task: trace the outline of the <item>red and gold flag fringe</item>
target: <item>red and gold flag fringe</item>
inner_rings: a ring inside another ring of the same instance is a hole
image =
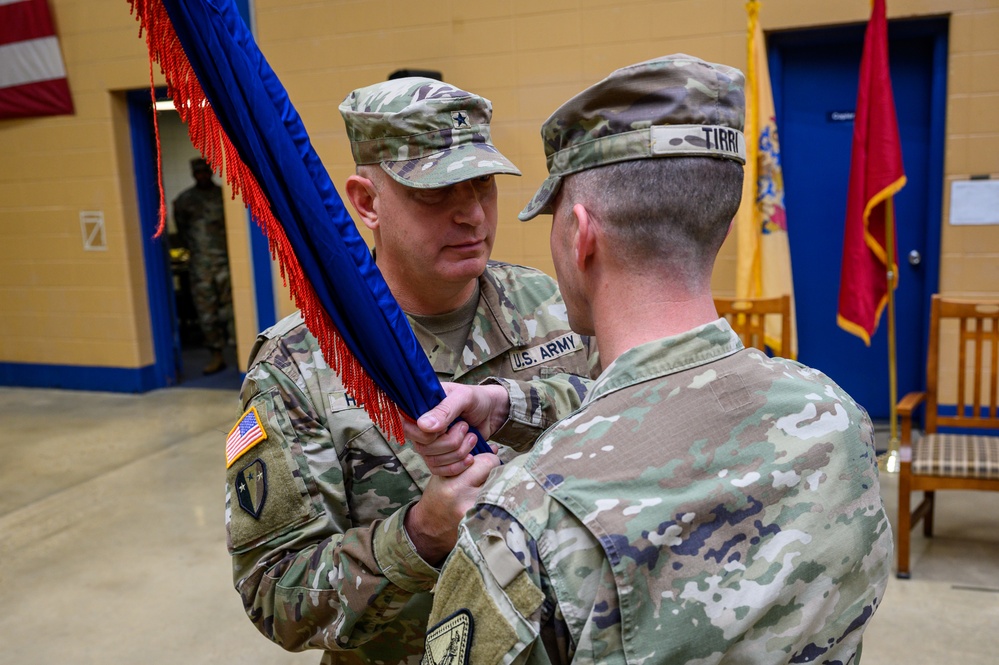
[[[289,287],[294,303],[301,311],[307,326],[316,338],[327,362],[340,377],[346,390],[364,408],[373,421],[388,437],[404,442],[401,410],[374,382],[349,350],[305,275],[281,225],[273,214],[269,201],[250,170],[242,160],[212,109],[161,2],[154,0],[129,0],[140,24],[140,38],[144,29],[150,57],[150,87],[155,102],[152,62],[158,62],[167,82],[167,91],[188,131],[192,142],[215,172],[224,175],[234,194],[240,196],[256,222],[267,236],[271,257],[278,260],[282,278]],[[162,233],[166,218],[158,128],[154,112],[160,197],[158,236]]]

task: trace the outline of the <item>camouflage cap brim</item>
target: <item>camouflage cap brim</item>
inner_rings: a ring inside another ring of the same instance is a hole
[[[745,112],[744,76],[738,69],[724,65],[709,63],[684,53],[657,58],[616,70],[607,77],[566,101],[546,120],[541,129],[549,176],[518,218],[526,221],[539,214],[550,212],[563,177],[585,170],[622,162],[653,158],[692,156],[731,160],[744,164],[746,159],[745,137],[742,132]]]
[[[531,200],[518,215],[518,220],[526,222],[541,214],[552,214],[553,210],[552,204],[557,193],[561,186],[562,176],[558,175],[550,175],[541,185]]]
[[[382,161],[381,166],[394,180],[407,187],[426,189],[443,187],[486,175],[500,174],[521,175],[520,171],[490,143],[465,143],[433,154],[410,160],[390,161]]]
[[[609,164],[647,158],[679,156],[700,156],[734,160],[744,165],[746,160],[745,138],[741,131],[729,127],[698,125],[668,125],[651,127],[594,139],[581,144],[574,144],[548,156],[548,165],[550,175],[518,217],[522,221],[527,221],[540,214],[551,214],[553,200],[558,191],[563,176]]]

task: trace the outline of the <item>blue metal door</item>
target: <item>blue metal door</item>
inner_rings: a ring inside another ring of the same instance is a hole
[[[887,307],[869,348],[858,338],[837,327],[836,319],[853,126],[864,25],[838,28],[778,33],[769,37],[771,70],[782,153],[799,341],[799,360],[830,375],[878,420],[890,414]],[[923,387],[929,295],[937,289],[941,205],[947,20],[894,21],[889,28],[890,64],[907,184],[895,200],[900,285],[896,293],[898,396]]]

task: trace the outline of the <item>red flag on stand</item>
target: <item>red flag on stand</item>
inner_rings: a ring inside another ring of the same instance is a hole
[[[0,0],[0,119],[49,115],[73,114],[73,107],[60,48],[46,0]]]
[[[874,0],[871,18],[867,27],[861,64],[855,115],[837,320],[840,327],[864,340],[868,347],[879,322],[888,294],[886,226],[895,222],[889,211],[891,199],[906,183],[889,70],[885,0]],[[891,269],[895,278],[892,287],[897,289],[897,257]]]

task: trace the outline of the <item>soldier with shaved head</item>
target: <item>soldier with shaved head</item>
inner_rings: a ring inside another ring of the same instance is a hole
[[[493,471],[460,530],[459,540],[438,581],[423,663],[593,663],[666,664],[858,662],[862,635],[883,594],[890,569],[893,536],[880,496],[872,425],[865,410],[827,376],[794,362],[746,349],[714,307],[710,286],[713,264],[741,200],[744,148],[744,75],[736,69],[678,53],[623,68],[564,103],[541,127],[550,175],[519,217],[551,214],[551,251],[573,330],[598,337],[604,369],[578,411],[550,428],[530,452]],[[475,388],[461,388],[419,424],[428,432],[455,413],[487,400]]]
[[[452,439],[426,447],[427,464],[411,446],[388,442],[323,358],[316,340],[296,313],[259,335],[241,393],[242,416],[228,439],[227,524],[235,585],[254,626],[286,650],[322,649],[324,663],[418,663],[421,657],[437,568],[455,544],[458,524],[496,460],[491,454],[474,461],[467,453],[474,440],[463,423],[452,430]],[[372,231],[376,263],[441,380],[473,384],[489,379],[492,393],[502,396],[503,410],[496,410],[493,440],[519,449],[530,445],[546,427],[579,404],[597,361],[588,340],[571,331],[556,283],[543,272],[489,260],[497,227],[497,175],[520,173],[490,141],[491,102],[438,80],[409,77],[354,90],[339,107],[357,168],[343,189],[360,222]],[[430,474],[430,470],[456,466],[467,471],[451,480]]]

